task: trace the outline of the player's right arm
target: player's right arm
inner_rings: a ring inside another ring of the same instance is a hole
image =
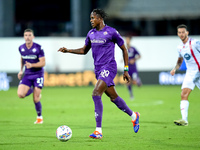
[[[87,54],[90,49],[90,46],[88,46],[84,45],[82,48],[74,49],[68,49],[64,47],[61,48],[57,51],[59,52],[66,53],[70,53],[83,55]]]
[[[23,69],[24,65],[22,57],[21,58],[21,68],[18,74],[18,79],[21,80],[22,78],[23,73]]]
[[[177,63],[175,67],[170,71],[170,74],[173,76],[175,73],[177,69],[179,69],[183,61],[183,57],[179,57],[177,61]]]

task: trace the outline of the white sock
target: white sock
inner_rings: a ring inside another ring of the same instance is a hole
[[[188,118],[188,114],[189,102],[188,100],[181,100],[180,105],[181,112],[182,118],[183,120],[188,121],[187,118]]]
[[[102,128],[100,127],[96,127],[96,131],[99,131],[97,132],[102,133]]]
[[[44,118],[41,116],[37,116],[37,118],[42,119]]]
[[[134,111],[131,116],[132,120],[135,120],[136,119],[136,115]]]

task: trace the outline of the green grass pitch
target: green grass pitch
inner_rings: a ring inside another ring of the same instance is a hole
[[[17,88],[13,87],[8,91],[0,91],[0,150],[34,150],[38,149],[45,150],[103,150],[173,150],[187,150],[200,149],[200,91],[196,87],[189,97],[190,104],[189,111],[189,126],[186,127],[174,125],[173,120],[181,118],[180,109],[180,95],[181,91],[180,86],[166,86],[154,85],[149,86],[145,85],[139,88],[137,87],[133,87],[135,98],[132,102],[129,99],[127,88],[123,86],[115,86],[118,93],[126,102],[129,107],[134,111],[139,111],[141,115],[140,120],[140,129],[137,134],[133,131],[130,117],[126,114],[118,109],[114,104],[110,102],[109,98],[104,94],[102,98],[104,108],[102,125],[103,123],[103,136],[102,140],[90,139],[89,136],[95,129],[94,104],[91,96],[92,94],[93,86],[85,87],[44,87],[42,93],[42,101],[44,123],[40,125],[34,125],[33,123],[37,117],[31,95],[22,100],[17,97]],[[72,138],[66,142],[59,141],[56,137],[56,129],[61,125],[66,125],[70,127],[73,133]]]

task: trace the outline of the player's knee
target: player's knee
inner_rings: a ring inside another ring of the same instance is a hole
[[[114,93],[110,93],[108,94],[107,92],[107,95],[110,99],[112,102],[119,96],[115,93],[113,94]]]
[[[184,92],[182,92],[181,95],[181,99],[183,100],[187,100],[188,98],[188,93]]]
[[[93,92],[92,95],[93,96],[101,96],[101,94],[97,92]]]
[[[93,96],[101,96],[102,95],[98,90],[94,89],[92,95]]]
[[[36,97],[35,95],[33,99],[34,103],[35,103],[39,102],[41,98],[41,95],[37,95]]]
[[[110,96],[110,100],[113,102],[118,96]]]
[[[138,81],[134,80],[131,82],[135,85],[138,83],[136,82]]]
[[[26,95],[22,93],[19,92],[17,93],[19,98],[25,98]]]

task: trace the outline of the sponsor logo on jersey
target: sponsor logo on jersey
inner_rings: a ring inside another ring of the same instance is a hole
[[[187,61],[188,60],[192,57],[187,53],[184,55],[184,57]]]
[[[25,55],[27,56],[22,56],[23,59],[36,59],[38,57],[35,55]]]
[[[94,39],[90,41],[92,42],[90,43],[100,43],[101,44],[106,43],[106,39]]]

